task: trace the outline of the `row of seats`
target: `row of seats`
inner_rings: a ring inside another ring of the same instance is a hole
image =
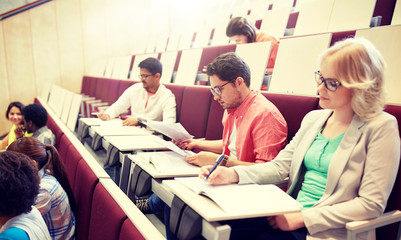
[[[222,126],[221,122],[223,111],[221,107],[212,97],[209,88],[201,86],[183,86],[170,84],[165,86],[173,92],[176,97],[177,107],[177,121],[181,123],[189,132],[197,138],[216,139],[221,139],[222,133]],[[287,122],[288,126],[288,141],[290,141],[297,131],[304,116],[311,111],[319,108],[317,97],[297,96],[293,95],[277,94],[263,92],[262,94],[274,104],[280,110]],[[389,200],[387,210],[401,209],[401,189],[400,174],[399,174],[394,188]],[[83,93],[89,94],[88,90],[93,89],[87,86],[97,86],[106,82],[111,82],[116,83],[116,80],[90,77],[85,76],[83,80]],[[399,125],[399,129],[401,129],[401,106],[391,105],[387,105],[385,110],[396,117]],[[393,234],[395,231],[384,231],[378,230],[379,237],[383,234]],[[121,84],[126,84],[127,81],[119,80]],[[388,237],[383,238],[381,237],[377,239],[393,239]],[[91,93],[96,95],[96,92]]]
[[[230,11],[229,8],[223,9],[218,18],[211,13],[210,18],[216,17],[215,21],[210,20],[203,23],[193,24],[199,27],[196,29],[183,27],[179,24],[169,35],[156,34],[147,41],[147,45],[142,46],[143,51],[147,53],[185,49],[190,48],[205,47],[209,45],[217,46],[216,45],[226,44],[230,41],[225,34],[226,27],[230,17],[242,16],[247,18],[258,28],[278,38],[290,35],[299,35],[312,34],[361,28],[366,28],[370,26],[380,26],[380,20],[382,25],[399,24],[396,20],[397,13],[394,6],[395,1],[377,0],[363,0],[353,1],[337,0],[315,1],[295,1],[291,0],[283,1],[264,1],[249,1],[249,6],[245,6],[241,4],[235,4],[236,9]],[[357,5],[359,11],[353,11]],[[378,20],[374,25],[371,20]]]
[[[75,212],[76,222],[76,239],[89,239],[93,240],[102,239],[148,239],[154,236],[159,239],[163,237],[120,189],[115,184],[106,173],[84,147],[76,137],[58,118],[47,105],[47,104],[36,97],[35,102],[44,106],[48,112],[48,119],[47,126],[52,130],[56,137],[56,147],[60,154],[65,166],[69,182],[73,191],[77,207]],[[149,225],[152,227],[146,232],[140,232],[131,217],[128,216],[131,212],[139,215],[139,221],[144,225]]]

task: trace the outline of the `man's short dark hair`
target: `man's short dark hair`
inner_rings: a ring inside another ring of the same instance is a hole
[[[252,43],[256,41],[256,31],[255,29],[246,18],[242,17],[234,17],[236,18],[232,18],[227,26],[226,30],[226,34],[229,38],[230,37],[237,35],[245,35],[247,38],[247,43]]]
[[[16,102],[11,102],[8,107],[6,113],[6,119],[8,119],[8,116],[10,111],[12,107],[17,107],[21,112],[22,114],[22,108],[23,110],[24,106],[21,102],[15,101]]]
[[[243,78],[246,85],[248,88],[250,85],[250,71],[249,67],[237,54],[233,52],[229,52],[221,55],[214,59],[211,63],[207,65],[207,75],[210,76],[215,75],[219,77],[223,81],[230,81],[234,80],[238,77]]]
[[[13,217],[21,214],[30,212],[37,196],[39,192],[39,185],[40,181],[37,169],[35,167],[32,159],[25,155],[17,152],[6,151],[0,153],[0,216],[9,216]]]
[[[148,70],[149,72],[153,74],[153,75],[159,73],[161,76],[162,74],[162,65],[160,61],[158,59],[150,57],[151,58],[148,58],[139,63],[138,67],[140,68],[144,68]]]
[[[22,110],[22,113],[26,122],[33,121],[31,122],[39,128],[40,128],[46,125],[47,121],[47,112],[45,108],[38,104],[31,104],[27,106]]]

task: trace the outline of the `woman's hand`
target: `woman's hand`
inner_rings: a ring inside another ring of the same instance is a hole
[[[14,131],[17,139],[24,136],[25,131],[25,127],[21,124],[19,125],[17,125]]]
[[[288,214],[273,216],[267,217],[268,221],[270,225],[273,229],[279,229],[283,231],[292,231],[306,226],[305,225],[303,218],[302,213],[290,213],[292,214]]]
[[[222,185],[227,184],[238,183],[239,179],[237,172],[232,168],[221,167],[217,167],[210,175],[206,180],[208,182],[213,185]],[[213,165],[207,165],[209,166],[202,167],[199,176],[201,179],[205,179]]]

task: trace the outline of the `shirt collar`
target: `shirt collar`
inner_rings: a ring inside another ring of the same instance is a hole
[[[239,107],[230,109],[227,109],[227,113],[230,115],[235,113],[235,114],[240,116],[244,114],[248,109],[250,105],[256,97],[258,93],[254,90],[251,90],[251,91],[247,97],[244,100]]]
[[[32,137],[36,138],[38,136],[42,133],[46,131],[47,131],[48,127],[47,129],[47,126],[44,126],[42,127],[35,132],[32,136]]]

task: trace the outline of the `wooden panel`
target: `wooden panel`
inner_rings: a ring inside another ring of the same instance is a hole
[[[32,48],[32,38],[29,12],[24,12],[9,18],[3,20],[3,26],[5,46],[8,77],[9,83],[10,99],[13,101],[18,100],[26,104],[32,103],[36,95],[36,87],[34,77],[34,67]]]
[[[203,49],[198,48],[200,49],[193,49],[183,50],[182,53],[180,60],[179,66],[177,72],[174,82],[175,83],[181,85],[193,85],[195,81],[197,72],[199,65]]]
[[[77,93],[81,92],[82,78],[84,70],[84,58],[83,51],[81,18],[80,5],[79,7],[80,0],[59,0],[55,1],[56,6],[56,16],[58,37],[59,49],[60,72],[61,86],[73,92]]]
[[[401,0],[398,0],[396,3],[396,4],[393,15],[391,25],[400,25],[401,23]]]
[[[4,133],[8,132],[11,127],[11,123],[6,119],[3,117],[3,113],[5,113],[9,103],[10,103],[9,88],[7,73],[6,65],[5,50],[4,46],[3,29],[3,25],[0,21],[0,77],[2,85],[0,89],[0,135],[4,134]]]
[[[258,43],[244,44],[237,45],[236,49],[236,53],[247,63],[250,69],[251,75],[250,89],[260,90],[262,86],[264,75],[271,50],[272,42],[256,42]]]
[[[401,104],[401,96],[400,92],[401,86],[401,78],[400,80],[401,70],[400,68],[401,64],[401,58],[399,53],[401,52],[401,46],[400,42],[401,36],[401,26],[400,25],[396,26],[389,26],[377,27],[369,29],[364,30],[360,30],[356,32],[356,37],[364,37],[371,41],[377,48],[382,54],[386,62],[387,66],[385,72],[385,83],[384,88],[386,95],[386,99],[388,103]]]
[[[265,15],[262,20],[262,24],[261,25],[260,30],[267,33],[272,36],[279,38],[283,37],[286,28],[290,13],[291,9],[291,7],[287,6],[289,7],[284,7],[267,11]]]
[[[297,21],[294,32],[294,35],[302,35],[318,33],[326,32],[332,10],[334,4],[334,0],[319,0],[321,1],[304,2],[301,6],[299,11],[299,15]]]
[[[49,82],[60,85],[60,76],[58,43],[55,12],[55,4],[53,1],[34,8],[29,11],[30,15],[32,38],[32,46],[35,78],[36,82],[37,93],[41,93],[43,90],[44,83]]]
[[[318,57],[322,51],[326,50],[329,47],[331,39],[331,34],[323,34],[319,35],[316,35],[301,37],[290,38],[281,40],[272,76],[271,84],[269,90],[271,92],[286,93],[300,95],[316,96],[317,92],[316,84],[314,78],[314,71],[319,68],[318,63]]]
[[[371,19],[372,18],[376,2],[376,0],[351,0],[353,1],[345,0],[336,0],[334,4],[327,31],[330,32],[352,30],[364,28],[369,28]]]

